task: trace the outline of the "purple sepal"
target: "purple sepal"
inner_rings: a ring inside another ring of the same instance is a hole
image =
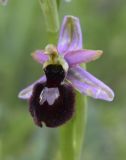
[[[92,97],[96,99],[100,99],[108,101],[112,101],[114,97],[114,92],[105,84],[96,78],[88,72],[80,67],[78,66],[79,67],[71,68],[69,71],[67,78],[72,83],[73,87],[79,91],[81,93]]]
[[[18,98],[26,100],[30,98],[32,94],[34,86],[38,83],[42,83],[46,82],[46,78],[47,77],[43,76],[42,77],[27,87],[19,92],[18,97]]]
[[[89,50],[79,49],[81,50],[77,50],[71,51],[65,54],[64,58],[65,58],[68,63],[70,67],[74,66],[78,64],[85,63],[96,60],[98,58],[102,55],[102,51],[98,50]]]
[[[77,17],[71,16],[65,16],[63,20],[63,22],[61,27],[59,39],[58,44],[58,50],[60,54],[64,54],[64,53],[69,51],[81,49],[82,47],[82,35],[79,19]]]

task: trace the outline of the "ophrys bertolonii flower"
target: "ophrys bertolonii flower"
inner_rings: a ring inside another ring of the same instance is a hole
[[[26,88],[22,90],[19,94],[19,98],[29,100],[29,109],[34,120],[37,125],[41,127],[44,122],[48,127],[56,127],[64,123],[69,120],[72,116],[74,111],[75,105],[74,107],[75,98],[74,89],[85,95],[90,96],[96,99],[100,99],[108,101],[112,101],[114,97],[114,93],[109,87],[89,73],[85,69],[80,66],[80,64],[85,63],[96,60],[98,58],[102,55],[102,50],[92,50],[82,49],[82,36],[79,19],[75,17],[71,16],[65,16],[62,24],[59,39],[57,46],[51,44],[47,45],[44,50],[36,50],[32,55],[35,60],[42,65],[45,74],[38,80]]]

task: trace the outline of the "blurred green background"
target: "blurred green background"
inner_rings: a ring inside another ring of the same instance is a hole
[[[33,50],[44,48],[48,41],[42,13],[39,4],[37,0],[10,0],[6,7],[0,6],[0,160],[50,160],[55,159],[56,152],[58,147],[58,129],[39,128],[34,125],[31,117],[28,111],[28,104],[18,99],[17,95],[19,91],[30,83],[31,83],[42,75],[42,71],[41,66],[32,60],[30,54]],[[60,12],[60,21],[62,20],[63,16],[68,14],[78,16],[80,19],[84,40],[84,47],[90,49],[100,49],[104,51],[104,55],[98,60],[87,65],[87,68],[90,72],[113,88],[116,96],[113,102],[110,103],[92,99],[93,98],[88,98],[88,118],[85,141],[84,148],[83,146],[82,160],[126,160],[126,97],[126,92],[126,0],[74,0],[70,3],[66,3],[62,0],[59,10]]]

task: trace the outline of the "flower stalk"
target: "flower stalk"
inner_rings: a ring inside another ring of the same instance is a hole
[[[57,4],[58,10],[60,5],[60,0],[57,0]]]
[[[80,160],[81,156],[81,153],[84,140],[84,135],[86,126],[87,116],[87,100],[85,96],[84,98],[81,94],[77,93],[76,99],[77,99],[76,107],[77,107],[75,115],[71,121],[66,124],[66,125],[61,127],[60,132],[60,154],[61,160]]]
[[[46,25],[47,32],[57,32],[59,29],[59,22],[58,13],[57,4],[56,0],[39,0],[41,7],[41,8],[43,12],[44,17]]]

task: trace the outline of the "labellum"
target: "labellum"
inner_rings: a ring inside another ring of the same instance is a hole
[[[44,69],[45,74],[47,79],[45,83],[38,83],[34,86],[33,93],[29,101],[29,105],[30,107],[29,109],[33,117],[35,122],[38,126],[42,127],[43,123],[43,122],[49,127],[56,127],[64,123],[72,117],[74,111],[74,107],[75,95],[73,91],[73,89],[71,85],[64,82],[65,75],[65,71],[62,66],[61,64],[48,64]]]

